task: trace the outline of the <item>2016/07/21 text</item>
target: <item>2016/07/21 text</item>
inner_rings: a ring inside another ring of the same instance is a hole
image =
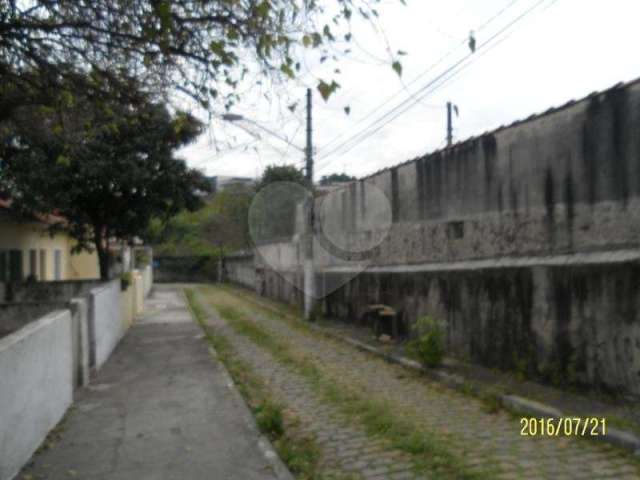
[[[520,435],[525,436],[598,436],[606,434],[606,418],[586,417],[588,418],[574,417],[546,418],[524,417],[520,419],[521,430]]]

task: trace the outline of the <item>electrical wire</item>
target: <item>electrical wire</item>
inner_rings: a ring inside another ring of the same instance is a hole
[[[321,155],[320,160],[324,159],[338,152],[347,153],[365,140],[369,138],[412,107],[419,101],[443,86],[478,59],[500,44],[504,39],[498,41],[491,45],[490,44],[514,25],[523,19],[548,0],[539,0],[534,5],[518,16],[484,42],[477,47],[476,51],[484,50],[480,56],[473,53],[467,55],[455,63],[415,92],[414,96],[405,100],[384,114],[365,128],[329,151]],[[318,172],[325,168],[333,159],[317,167]],[[554,4],[558,0],[553,0],[547,8]],[[471,56],[477,57],[468,62]]]
[[[416,83],[423,78],[435,68],[452,55],[456,51],[467,43],[468,37],[459,42],[456,46],[448,51],[440,57],[431,65],[412,80],[403,86],[403,88],[392,95],[368,113],[353,124],[353,128],[362,123],[381,110],[399,96],[408,90],[408,87]],[[508,4],[488,19],[475,30],[480,32],[503,14],[520,0],[511,0]],[[320,151],[325,150],[338,141],[348,135],[348,132],[344,132],[333,139],[323,146]]]

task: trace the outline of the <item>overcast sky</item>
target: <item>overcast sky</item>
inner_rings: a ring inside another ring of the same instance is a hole
[[[351,54],[340,63],[342,89],[326,103],[315,92],[314,113],[314,143],[316,151],[316,179],[327,174],[344,172],[359,177],[442,147],[446,137],[446,102],[450,100],[459,107],[459,117],[454,118],[454,140],[458,141],[611,86],[640,76],[640,57],[637,53],[640,4],[637,0],[411,0],[403,7],[398,0],[384,0],[380,10],[383,35],[374,33],[368,24],[355,29],[356,43]],[[215,150],[210,133],[180,153],[191,166],[202,170],[209,175],[257,176],[269,164],[302,164],[302,153],[264,132],[257,139],[235,126],[215,121],[211,125],[221,152]],[[292,114],[278,102],[249,98],[234,110],[303,147],[305,141],[304,112],[299,110]],[[411,107],[374,134],[370,124],[402,102]],[[402,78],[391,69],[383,37],[387,38],[393,51],[404,50]],[[303,100],[304,86],[293,84],[288,89],[288,97]],[[362,130],[371,135],[360,143],[351,142],[326,156]],[[312,86],[313,74],[321,74],[324,67],[310,65],[311,73],[301,81]],[[470,52],[467,41],[471,29],[475,33],[477,50],[465,60]],[[460,61],[461,71],[452,70],[450,80],[438,77]],[[500,30],[522,15],[521,19],[501,35]],[[417,92],[424,92],[425,98],[417,102]],[[343,108],[350,105],[351,115],[345,115]]]

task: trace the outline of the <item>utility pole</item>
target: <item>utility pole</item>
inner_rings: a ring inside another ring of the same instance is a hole
[[[453,135],[452,118],[452,104],[451,102],[447,102],[447,145],[449,148],[452,144]]]
[[[305,156],[306,158],[306,177],[311,194],[306,206],[306,230],[305,240],[304,283],[304,311],[305,319],[310,320],[313,306],[315,287],[315,282],[313,260],[314,209],[313,178],[313,158],[312,135],[312,91],[309,87],[307,90],[307,128]]]

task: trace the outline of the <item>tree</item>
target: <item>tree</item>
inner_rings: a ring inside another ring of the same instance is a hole
[[[220,255],[221,251],[231,251],[250,247],[251,243],[248,226],[248,211],[253,195],[253,189],[240,185],[216,193],[210,201],[200,209],[192,212],[184,211],[165,223],[158,219],[154,219],[145,238],[150,243],[154,245],[154,250],[159,254],[197,256],[203,255],[216,257]]]
[[[253,241],[258,244],[281,241],[295,235],[298,206],[309,196],[308,182],[302,172],[296,167],[289,165],[274,166],[267,167],[256,185],[256,193],[249,211],[249,226]]]
[[[270,184],[277,182],[291,182],[306,186],[308,182],[300,169],[290,165],[270,165],[265,170],[256,185],[256,190],[259,191]]]
[[[335,173],[334,174],[328,175],[323,176],[320,181],[320,185],[325,186],[334,183],[349,182],[357,179],[344,173],[339,174]]]
[[[76,81],[89,71],[95,72],[92,82],[78,84],[84,89],[99,90],[101,82],[127,77],[139,80],[147,92],[166,93],[169,88],[185,93],[205,106],[224,105],[228,107],[238,99],[236,88],[249,72],[249,64],[255,65],[261,74],[293,79],[301,70],[301,59],[304,50],[316,50],[321,60],[337,58],[337,54],[352,40],[351,21],[355,16],[376,22],[378,0],[66,0],[32,1],[0,0],[0,84],[10,83],[52,91],[71,74]],[[325,99],[340,86],[334,79],[326,78],[318,81],[317,88]],[[47,74],[40,77],[45,83],[39,84],[23,73],[37,71]],[[390,59],[390,63],[398,73],[399,52]],[[122,82],[121,89],[125,93],[127,82]]]
[[[55,225],[52,230],[64,230],[77,240],[77,249],[96,250],[99,258],[101,278],[109,278],[109,262],[108,245],[111,238],[130,240],[144,233],[152,217],[168,218],[182,210],[194,210],[202,204],[196,190],[208,190],[208,183],[199,172],[189,169],[183,161],[175,158],[173,152],[197,137],[202,129],[201,123],[191,116],[181,112],[171,114],[164,105],[147,101],[134,104],[112,100],[96,103],[84,98],[70,98],[58,111],[40,107],[22,107],[3,130],[2,143],[10,153],[4,156],[4,174],[9,179],[10,191],[16,207],[26,211],[55,212],[67,220],[63,223]]]

